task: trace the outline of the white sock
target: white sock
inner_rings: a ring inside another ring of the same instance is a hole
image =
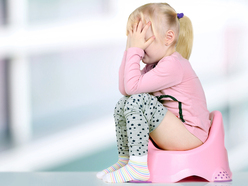
[[[115,171],[104,175],[102,179],[103,179],[104,182],[111,183],[116,183],[132,181],[140,181],[145,182],[149,179],[150,175],[147,164],[147,155],[143,155],[145,156],[131,156],[129,161],[127,165]]]
[[[130,156],[130,160],[138,162],[147,162],[147,160],[148,156],[146,155],[142,155],[144,156]]]
[[[119,158],[118,162],[108,168],[103,170],[103,171],[97,173],[97,178],[102,179],[104,175],[108,173],[113,172],[123,167],[127,164],[128,164],[129,158],[128,156],[119,156]]]

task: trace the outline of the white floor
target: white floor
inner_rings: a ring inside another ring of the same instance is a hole
[[[105,183],[95,177],[96,172],[5,172],[0,172],[0,185],[7,186],[94,186],[111,185],[115,185],[120,186],[125,185],[131,186],[133,185],[138,186],[142,185],[147,186],[157,186],[155,185],[163,186],[161,185],[170,186],[185,186],[183,185],[192,186],[244,186],[248,185],[248,172],[233,173],[233,182],[214,182],[198,181],[190,182],[186,181],[182,181],[178,183],[127,183],[109,184]]]

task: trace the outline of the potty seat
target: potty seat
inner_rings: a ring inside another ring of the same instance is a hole
[[[150,177],[149,182],[166,183],[177,182],[185,178],[192,176],[197,176],[205,179],[211,182],[228,181],[232,181],[232,173],[229,168],[228,157],[227,151],[224,144],[224,128],[223,123],[222,116],[221,112],[217,111],[210,112],[211,125],[208,138],[205,143],[198,147],[194,149],[185,151],[169,151],[163,150],[156,148],[151,140],[149,140],[148,149],[148,168],[150,172]]]

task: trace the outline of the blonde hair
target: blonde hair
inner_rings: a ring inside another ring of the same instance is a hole
[[[193,29],[192,24],[189,18],[185,16],[179,20],[177,17],[177,13],[169,4],[165,3],[149,3],[139,7],[130,14],[127,24],[126,32],[127,36],[129,31],[133,26],[134,24],[141,20],[143,23],[147,23],[148,21],[152,21],[152,29],[156,37],[162,40],[169,29],[173,30],[175,34],[175,39],[172,44],[176,47],[176,51],[180,53],[184,58],[189,59],[192,50],[193,42]]]

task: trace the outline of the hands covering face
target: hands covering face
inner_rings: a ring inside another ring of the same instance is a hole
[[[151,25],[151,22],[148,22],[143,29],[143,24],[140,20],[138,23],[134,24],[134,25],[129,31],[128,29],[129,33],[127,38],[127,42],[126,49],[133,47],[137,47],[142,49],[144,50],[155,40],[155,36],[151,36],[147,41],[146,39],[146,35],[147,31]]]

